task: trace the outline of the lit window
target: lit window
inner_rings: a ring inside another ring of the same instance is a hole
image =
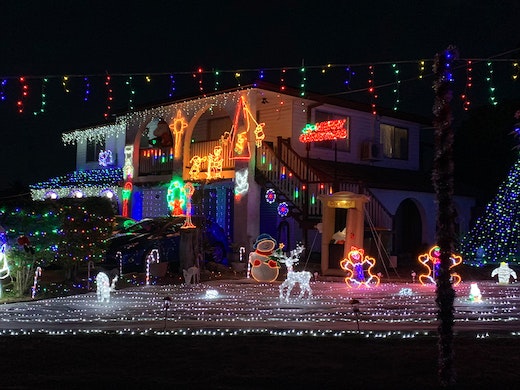
[[[384,155],[386,158],[408,160],[408,129],[402,128],[386,124],[380,124],[380,139],[383,146]]]

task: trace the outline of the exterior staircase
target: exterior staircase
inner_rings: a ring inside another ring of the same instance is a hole
[[[365,214],[371,226],[384,229],[392,230],[393,222],[393,217],[369,190],[358,183],[341,182],[336,184],[323,176],[325,175],[311,167],[306,160],[299,155],[292,149],[289,140],[279,137],[275,146],[265,142],[257,149],[256,164],[256,181],[266,188],[272,188],[276,191],[278,200],[288,203],[290,210],[290,215],[302,226],[312,226],[321,220],[321,203],[318,199],[318,195],[331,194],[338,191],[345,191],[367,195],[370,200],[365,206]]]

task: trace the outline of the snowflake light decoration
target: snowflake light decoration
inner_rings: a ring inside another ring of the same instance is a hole
[[[276,201],[276,193],[274,189],[268,189],[265,194],[265,199],[267,203],[272,204]]]
[[[285,217],[288,215],[289,211],[289,207],[287,203],[285,202],[281,202],[278,206],[278,212],[279,216],[284,217]]]

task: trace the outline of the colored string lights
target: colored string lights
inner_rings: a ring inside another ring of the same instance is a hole
[[[39,111],[35,111],[34,114],[35,115],[41,114],[45,113],[46,105],[46,85],[49,79],[45,78],[43,80],[42,78],[41,93],[41,100],[40,107]]]
[[[300,94],[305,95],[313,73],[334,74],[331,70],[340,67],[346,70],[347,76],[342,76],[338,83],[343,91],[336,93],[336,95],[356,93],[368,91],[373,112],[377,103],[377,93],[380,87],[395,85],[395,72],[391,80],[380,80],[379,86],[375,84],[374,72],[376,66],[391,65],[393,70],[399,63],[399,84],[424,80],[432,74],[426,72],[430,60],[416,60],[393,62],[373,62],[369,64],[349,64],[303,65],[295,67],[287,66],[276,68],[231,69],[214,71],[209,71],[199,68],[194,72],[184,72],[150,73],[144,74],[146,84],[151,84],[152,77],[167,77],[170,82],[168,97],[173,97],[175,78],[191,75],[196,81],[196,85],[199,93],[204,95],[203,76],[211,72],[215,79],[214,90],[218,91],[222,88],[230,88],[230,85],[221,85],[218,78],[225,73],[231,73],[240,76],[234,80],[241,86],[246,85],[245,80],[251,80],[250,85],[257,80],[265,79],[268,71],[278,71],[280,75],[278,80],[280,91],[284,92],[288,86],[287,84],[291,72],[299,72],[299,84]],[[511,79],[516,80],[518,76],[518,59],[501,59],[497,57],[519,50],[516,49],[499,55],[488,57],[492,59],[475,58],[457,61],[471,61],[473,69],[479,64],[488,67],[488,88],[485,92],[489,95],[489,102],[494,105],[496,101],[495,87],[492,74],[496,69],[489,69],[490,65],[504,63],[509,65],[507,72],[512,74]],[[90,93],[93,83],[102,77],[106,84],[107,74],[101,75],[97,74],[81,75],[69,74],[65,75],[24,76],[28,87],[35,78],[40,80],[58,78],[66,95],[73,95],[68,93],[75,78],[82,78],[85,83],[83,97],[84,102],[91,99]],[[109,95],[114,99],[116,95],[115,89],[120,83],[116,83],[115,77],[126,78],[132,77],[134,81],[137,76],[143,77],[143,73],[112,73],[110,77],[111,94],[108,87],[107,89],[105,114],[114,108]],[[360,86],[352,88],[353,81],[352,76],[356,73],[356,69],[365,68],[369,66],[369,85]],[[6,86],[8,79],[19,79],[19,76],[0,76],[3,87],[0,92],[0,100],[9,98]],[[405,79],[402,76],[405,71],[411,76]],[[128,107],[134,107],[135,101],[128,103]],[[24,109],[19,106],[18,113],[24,113]],[[463,68],[455,63],[454,70]],[[394,90],[394,107],[396,100],[396,95]],[[380,72],[379,78],[381,78],[384,72]],[[22,99],[16,98],[16,104]],[[283,99],[279,102],[283,106]],[[399,104],[402,97],[399,95]],[[414,71],[410,71],[413,65]],[[49,88],[49,93],[53,92]]]
[[[494,75],[493,64],[490,60],[487,63],[488,72],[488,76],[486,78],[487,84],[488,82],[489,96],[489,101],[491,105],[495,106],[499,103],[496,100],[495,92],[494,79],[493,81]]]
[[[108,73],[105,78],[105,85],[107,94],[106,103],[106,109],[104,115],[104,119],[108,119],[111,113],[113,96],[112,95],[113,91],[111,85],[111,77]]]
[[[462,95],[461,94],[461,98],[463,102],[463,110],[468,111],[471,103],[469,99],[469,92],[473,85],[472,80],[472,72],[473,70],[472,65],[472,61],[468,59],[466,67],[466,80],[465,89]]]
[[[400,71],[398,65],[394,63],[393,65],[392,63],[392,67],[395,77],[395,84],[393,90],[394,98],[394,102],[393,111],[397,111],[399,106],[400,100],[400,89],[399,89],[401,81],[400,82],[399,75]]]
[[[368,91],[370,99],[370,104],[373,116],[377,114],[376,105],[376,101],[378,97],[374,81],[374,67],[373,65],[369,65],[368,70],[369,75],[368,82]]]
[[[19,80],[21,87],[21,95],[18,101],[17,100],[18,113],[22,114],[24,111],[24,103],[25,101],[28,96],[29,88],[26,80],[23,76],[19,78]]]

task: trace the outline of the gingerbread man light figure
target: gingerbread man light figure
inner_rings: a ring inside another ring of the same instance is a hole
[[[375,264],[375,259],[366,255],[363,259],[364,253],[364,249],[358,248],[353,245],[348,253],[346,258],[340,261],[340,267],[348,272],[344,282],[351,288],[353,284],[359,287],[363,286],[370,287],[370,284],[374,284],[378,286],[380,282],[380,278],[372,273],[372,269]]]

